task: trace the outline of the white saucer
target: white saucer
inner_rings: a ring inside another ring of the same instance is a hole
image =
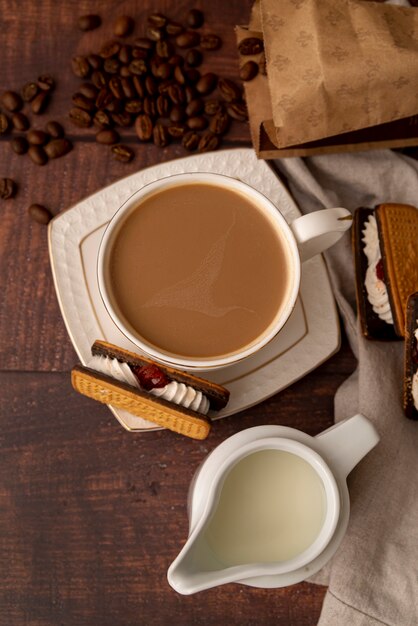
[[[154,166],[135,173],[99,191],[53,219],[49,226],[49,253],[56,291],[62,315],[72,342],[82,364],[89,360],[91,346],[96,339],[102,339],[134,351],[140,352],[115,326],[104,307],[98,289],[96,269],[98,247],[106,224],[125,200],[144,185],[162,177],[187,172],[214,172],[232,176],[247,183],[268,197],[279,209],[288,222],[299,216],[300,212],[285,188],[266,162],[257,159],[252,149],[238,149],[191,156]],[[201,376],[227,386],[231,393],[230,403],[215,418],[231,415],[258,403],[288,386],[318,366],[338,350],[340,343],[339,323],[330,284],[322,257],[318,256],[303,264],[300,296],[291,317],[277,337],[255,355],[238,364],[216,371],[201,372]],[[127,430],[140,431],[160,429],[152,423],[110,406],[113,413]]]

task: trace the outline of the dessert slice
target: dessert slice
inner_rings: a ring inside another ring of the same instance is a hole
[[[418,419],[418,291],[408,298],[406,315],[405,338],[405,366],[404,377],[403,400],[404,411],[406,416],[412,419]]]

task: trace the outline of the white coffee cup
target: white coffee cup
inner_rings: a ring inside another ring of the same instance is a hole
[[[144,353],[156,360],[169,365],[186,369],[203,370],[228,366],[252,355],[269,342],[281,330],[288,319],[295,305],[300,287],[301,267],[302,262],[323,251],[338,241],[343,234],[351,225],[351,214],[345,208],[335,208],[318,211],[298,218],[289,225],[276,206],[265,196],[248,185],[236,179],[219,174],[195,172],[170,176],[146,185],[131,196],[119,209],[108,224],[100,245],[97,266],[99,290],[105,306],[114,322],[123,334],[127,337]],[[192,183],[210,184],[243,194],[269,219],[270,223],[284,239],[287,245],[288,258],[291,259],[291,283],[287,299],[273,323],[256,340],[239,351],[214,358],[198,358],[173,355],[148,342],[131,328],[119,312],[110,288],[109,271],[110,253],[120,227],[132,211],[136,209],[147,196],[176,185]]]

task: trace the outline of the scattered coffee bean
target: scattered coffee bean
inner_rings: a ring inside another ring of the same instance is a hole
[[[171,110],[169,117],[171,122],[177,123],[181,122],[186,119],[186,115],[185,111],[183,107],[178,105],[174,105]]]
[[[180,104],[184,103],[186,99],[185,97],[185,93],[181,86],[176,83],[170,85],[167,92],[170,98],[174,104]]]
[[[155,13],[148,16],[147,20],[149,25],[153,27],[159,28],[163,28],[167,23],[167,17],[160,13]]]
[[[176,41],[176,45],[180,48],[185,49],[189,48],[193,48],[198,45],[199,45],[200,41],[200,37],[199,33],[192,31],[186,31],[177,36]]]
[[[149,52],[154,49],[154,42],[145,37],[139,37],[141,38],[137,38],[134,42],[134,47],[139,48]]]
[[[203,111],[204,107],[204,105],[203,100],[197,98],[188,103],[187,107],[186,108],[186,114],[191,117],[198,115]]]
[[[165,32],[170,36],[177,36],[183,31],[183,27],[180,23],[170,21],[165,26]]]
[[[122,110],[122,104],[120,100],[114,99],[113,98],[112,94],[109,94],[111,101],[107,104],[106,109],[108,112],[113,113],[120,113]]]
[[[217,82],[217,76],[213,73],[210,72],[205,74],[200,78],[196,84],[196,89],[200,94],[205,95],[209,94],[215,89]]]
[[[241,80],[245,81],[249,81],[255,78],[258,73],[259,69],[259,65],[253,61],[249,59],[241,68],[239,74]]]
[[[91,71],[91,66],[86,57],[80,55],[72,58],[71,63],[72,70],[75,76],[82,78],[86,78],[90,75]]]
[[[185,71],[186,78],[188,82],[194,84],[198,82],[200,80],[201,76],[200,72],[195,68],[190,68]]]
[[[162,80],[166,80],[171,77],[172,71],[172,65],[169,63],[163,63],[157,67],[156,72],[156,77],[161,78]]]
[[[111,151],[115,159],[119,161],[127,163],[131,161],[134,157],[134,151],[128,146],[119,144],[111,147]]]
[[[97,133],[95,138],[98,143],[108,145],[112,145],[117,143],[121,140],[117,131],[113,129],[108,129],[106,130],[102,130]]]
[[[135,130],[138,137],[141,141],[149,141],[152,135],[153,130],[153,126],[151,118],[146,114],[142,114],[137,117],[135,123]]]
[[[91,54],[87,56],[87,61],[90,66],[93,70],[99,70],[102,68],[103,64],[103,59],[97,54]]]
[[[204,106],[204,110],[205,114],[212,116],[215,115],[223,110],[223,106],[221,102],[218,100],[206,100]]]
[[[255,37],[250,37],[242,40],[238,45],[238,49],[241,55],[245,56],[252,55],[256,55],[264,50],[264,44],[262,39]]]
[[[37,165],[42,166],[46,164],[48,160],[48,156],[42,146],[38,145],[31,145],[28,150],[28,154],[32,161]]]
[[[216,135],[208,131],[202,135],[197,148],[199,152],[205,152],[215,150],[219,147],[219,137]]]
[[[89,83],[83,83],[79,88],[79,93],[80,93],[85,97],[92,100],[95,100],[98,94],[98,89],[93,84]]]
[[[174,67],[178,65],[183,67],[184,61],[183,57],[179,54],[174,54],[168,59],[168,63]]]
[[[37,223],[47,225],[53,216],[51,212],[47,208],[42,205],[38,204],[33,204],[28,207],[28,212],[31,218]]]
[[[10,124],[9,119],[5,113],[0,112],[0,135],[5,133],[9,130],[10,126]]]
[[[37,94],[31,103],[31,108],[33,113],[37,115],[42,114],[45,110],[49,102],[50,97],[48,91],[42,91]]]
[[[77,107],[75,107],[70,110],[69,115],[70,121],[78,127],[87,128],[91,126],[92,120],[91,116],[88,112],[81,109]]]
[[[91,80],[94,86],[100,89],[103,87],[107,86],[107,79],[104,73],[100,70],[95,70],[91,76]]]
[[[134,20],[132,17],[124,15],[125,16],[119,16],[116,20],[114,26],[114,32],[115,36],[120,37],[125,37],[131,34],[134,28],[135,24]]]
[[[182,67],[180,66],[176,66],[174,72],[174,76],[176,80],[180,85],[184,85],[186,82],[186,78],[185,73]]]
[[[199,134],[194,131],[189,131],[189,132],[185,134],[182,140],[182,145],[185,149],[189,151],[193,151],[196,150],[200,140],[200,138]]]
[[[91,112],[95,110],[95,105],[94,101],[88,98],[81,93],[77,93],[73,94],[72,99],[72,101],[75,106],[87,111]]]
[[[107,59],[117,55],[120,51],[121,45],[120,43],[114,40],[110,40],[110,41],[105,42],[100,51],[99,54],[103,59]]]
[[[31,102],[37,94],[39,91],[39,87],[37,83],[33,82],[29,82],[24,85],[21,91],[22,97],[25,102]]]
[[[199,50],[195,49],[190,49],[186,54],[185,59],[187,64],[191,67],[197,67],[201,65],[203,59],[203,55],[202,54]]]
[[[115,98],[119,99],[123,99],[124,98],[124,94],[121,83],[119,78],[115,76],[114,76],[110,79],[109,83],[109,87],[111,91]]]
[[[44,149],[48,157],[48,158],[52,159],[59,158],[65,155],[71,151],[73,147],[72,143],[66,138],[60,138],[58,139],[54,139],[47,144]]]
[[[111,117],[113,122],[116,126],[120,126],[122,128],[127,128],[133,124],[134,122],[132,115],[131,115],[125,111],[120,112],[122,113],[112,113]]]
[[[152,40],[153,41],[159,41],[164,38],[164,33],[163,29],[157,27],[153,27],[152,26],[148,27],[146,33],[148,38]]]
[[[116,58],[109,58],[111,59],[106,59],[104,62],[104,71],[108,73],[109,74],[117,74],[120,68],[120,61]]]
[[[190,117],[187,121],[187,126],[192,130],[196,130],[198,131],[203,130],[208,126],[208,122],[206,118],[203,116],[197,116],[193,117]]]
[[[152,118],[155,118],[157,115],[157,107],[156,100],[152,98],[147,96],[144,100],[143,103],[144,112]]]
[[[162,94],[160,94],[157,99],[157,111],[160,117],[168,117],[168,116],[170,112],[171,104],[169,99],[166,95]]]
[[[110,115],[106,112],[102,110],[100,110],[95,113],[93,120],[94,125],[101,130],[108,128],[111,124],[111,120]]]
[[[223,134],[227,131],[229,127],[230,119],[226,113],[221,111],[215,115],[211,118],[209,125],[210,131],[217,135]]]
[[[118,60],[123,64],[128,64],[132,59],[132,57],[131,46],[125,45],[121,47],[121,48],[118,55]],[[145,51],[140,51],[143,52]]]
[[[101,16],[94,14],[89,14],[87,15],[83,15],[78,18],[78,26],[80,30],[84,31],[88,31],[93,30],[101,26]]]
[[[178,138],[182,138],[185,134],[187,132],[187,128],[184,124],[176,123],[177,124],[172,124],[166,128],[170,136],[177,139]]]
[[[142,59],[134,59],[129,65],[129,70],[132,75],[142,75],[146,74],[147,70],[147,66],[144,60]]]
[[[143,103],[141,100],[135,99],[130,99],[132,100],[127,100],[125,104],[125,112],[132,114],[136,114],[144,112],[143,111]]]
[[[156,96],[158,93],[158,87],[156,82],[153,77],[149,76],[148,75],[145,79],[145,88],[149,96]]]
[[[242,96],[242,92],[240,88],[231,80],[226,78],[221,78],[218,82],[218,87],[224,99],[229,102],[240,100]]]
[[[48,138],[48,134],[41,130],[31,129],[27,134],[27,138],[28,142],[32,145],[43,145],[47,142]]]
[[[13,91],[8,90],[3,93],[1,99],[2,104],[8,111],[13,112],[19,111],[23,107],[23,103],[22,99],[19,94]]]
[[[174,48],[172,44],[168,41],[166,40],[161,40],[156,43],[156,53],[162,58],[168,58],[174,54]]]
[[[231,117],[236,120],[242,122],[247,121],[248,117],[247,107],[246,107],[245,103],[239,102],[234,102],[236,103],[231,103],[227,105],[227,111],[230,116]]]
[[[13,198],[17,192],[17,187],[16,182],[9,178],[0,178],[0,198],[5,200]]]
[[[55,79],[49,74],[43,74],[38,77],[38,84],[41,89],[45,91],[53,91],[55,88]]]
[[[64,129],[61,124],[55,121],[51,121],[46,124],[46,131],[52,138],[56,139],[60,138],[64,136]]]
[[[162,123],[158,123],[154,126],[153,133],[153,140],[155,145],[160,147],[164,147],[168,145],[170,140],[170,136],[167,129]]]
[[[14,137],[11,142],[11,146],[13,150],[16,154],[21,155],[25,154],[28,150],[29,146],[28,142],[25,137]]]
[[[123,78],[121,78],[121,86],[125,97],[129,99],[133,99],[137,95],[134,87],[133,80],[127,77]]]
[[[204,21],[204,17],[203,12],[197,9],[191,9],[187,14],[186,19],[187,25],[191,28],[199,28],[203,25]]]
[[[12,115],[12,123],[14,128],[19,131],[25,131],[30,127],[30,123],[29,120],[25,114],[21,112],[17,112]]]
[[[217,50],[221,47],[222,43],[220,37],[214,34],[207,34],[201,36],[200,41],[200,45],[202,49],[212,51]]]

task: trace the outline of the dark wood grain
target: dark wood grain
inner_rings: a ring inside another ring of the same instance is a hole
[[[51,72],[59,83],[48,112],[35,120],[34,127],[42,127],[50,118],[63,122],[76,147],[71,154],[42,168],[10,152],[10,136],[0,137],[0,175],[15,178],[20,186],[17,198],[0,204],[0,386],[2,393],[0,416],[0,626],[109,626],[222,624],[312,626],[317,622],[325,588],[305,583],[284,589],[264,590],[229,584],[188,598],[176,594],[166,583],[166,571],[187,536],[187,488],[196,469],[208,453],[225,438],[245,428],[268,423],[290,425],[313,435],[332,424],[334,393],[356,364],[345,339],[340,353],[290,388],[246,412],[217,422],[207,442],[192,442],[165,431],[135,434],[124,431],[106,408],[72,392],[68,371],[77,360],[59,313],[49,266],[46,228],[31,222],[26,214],[29,203],[44,203],[56,214],[106,185],[141,168],[184,155],[178,145],[162,150],[137,142],[131,129],[121,135],[136,150],[136,158],[129,166],[113,161],[107,148],[94,144],[93,131],[76,131],[66,121],[71,97],[79,82],[68,69],[72,55],[95,50],[111,33],[114,17],[130,13],[137,18],[136,35],[140,35],[146,14],[160,10],[181,21],[191,6],[205,8],[206,30],[221,34],[224,46],[210,57],[210,68],[223,76],[235,77],[238,69],[233,25],[247,23],[251,0],[215,0],[211,3],[161,0],[87,1],[22,0],[14,3],[1,0],[0,47],[2,51],[0,89],[17,88],[44,72]],[[105,23],[98,31],[82,34],[74,25],[79,14],[100,12]],[[236,124],[225,146],[249,145],[248,126]]]

